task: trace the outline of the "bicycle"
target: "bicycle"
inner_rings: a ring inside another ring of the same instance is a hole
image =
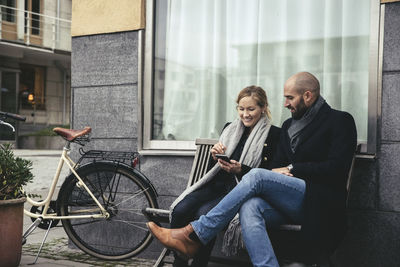
[[[82,147],[90,140],[91,127],[86,127],[80,130],[67,129],[57,127],[52,130],[66,140],[57,168],[46,198],[41,201],[36,201],[27,195],[27,202],[33,206],[29,211],[24,208],[24,213],[32,218],[33,223],[26,231],[23,236],[23,244],[27,238],[37,227],[47,229],[35,260],[36,261],[49,232],[61,220],[64,229],[69,238],[78,248],[91,255],[106,260],[120,260],[132,257],[144,250],[152,242],[152,237],[145,224],[147,220],[142,213],[142,209],[149,207],[158,208],[157,197],[157,192],[148,178],[136,168],[139,160],[139,152],[129,152],[93,150],[84,151]],[[64,164],[66,164],[71,172],[61,185],[56,201],[51,201]],[[76,163],[69,157],[71,143],[75,143],[81,146],[79,150],[81,157]],[[16,120],[25,120],[20,116],[15,114],[0,112],[0,124],[13,127],[1,119],[10,118]]]

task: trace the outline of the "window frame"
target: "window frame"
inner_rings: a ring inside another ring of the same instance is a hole
[[[139,58],[139,69],[138,94],[140,106],[139,109],[139,125],[138,148],[141,153],[147,155],[194,155],[195,147],[194,141],[153,140],[151,134],[152,130],[153,96],[153,61],[155,42],[155,0],[146,1],[146,30],[139,30],[139,45],[138,50]],[[370,26],[369,49],[368,108],[368,121],[367,130],[368,138],[367,143],[361,143],[361,153],[374,155],[376,154],[378,121],[381,117],[382,65],[383,47],[384,5],[381,6],[380,0],[370,0]]]

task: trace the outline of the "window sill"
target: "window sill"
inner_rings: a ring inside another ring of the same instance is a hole
[[[141,155],[146,156],[194,156],[195,154],[195,150],[161,150],[155,149],[153,150],[140,150],[138,151]]]

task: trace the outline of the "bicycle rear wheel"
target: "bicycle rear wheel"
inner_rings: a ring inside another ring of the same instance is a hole
[[[131,257],[141,252],[150,244],[152,237],[145,224],[147,221],[141,210],[147,207],[158,207],[155,194],[150,184],[135,170],[119,165],[103,162],[96,162],[78,169],[78,173],[88,187],[111,216],[106,219],[72,219],[62,220],[64,230],[75,245],[87,253],[96,257],[108,260],[118,260]],[[60,190],[58,202],[60,216],[91,214],[101,211],[84,188],[78,184],[78,181],[72,173],[64,182]]]

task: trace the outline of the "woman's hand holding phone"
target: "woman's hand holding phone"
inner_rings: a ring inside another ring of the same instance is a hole
[[[241,172],[241,165],[238,161],[234,160],[230,160],[226,155],[221,155],[223,156],[217,156],[218,160],[218,163],[222,169],[229,173],[236,174]]]
[[[210,151],[214,160],[217,160],[216,155],[217,154],[224,154],[226,149],[226,147],[221,143],[219,142],[217,143],[212,147]]]
[[[226,148],[222,143],[218,142],[212,147],[210,151],[214,160],[218,160],[218,164],[219,164],[221,168],[229,173],[235,173],[233,174],[240,173],[241,171],[241,164],[238,162],[234,160],[230,160],[228,156],[224,154],[226,150]]]

